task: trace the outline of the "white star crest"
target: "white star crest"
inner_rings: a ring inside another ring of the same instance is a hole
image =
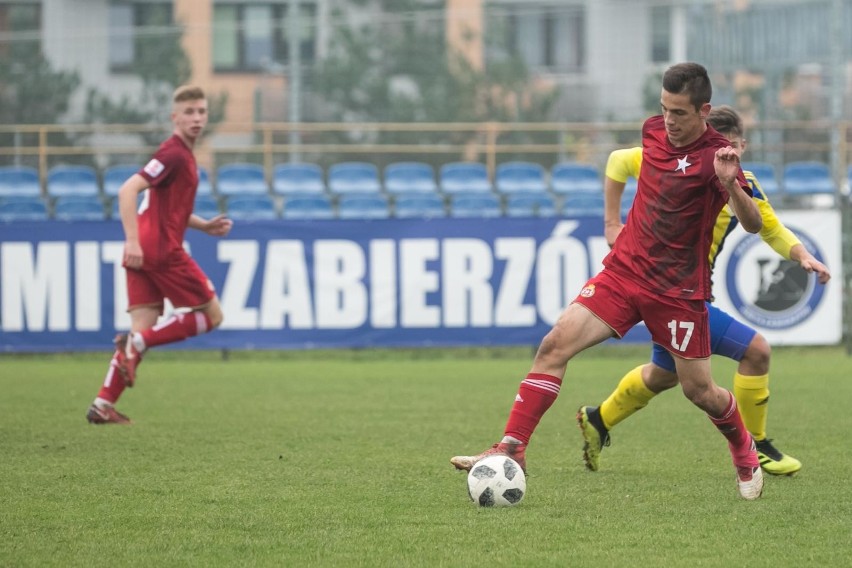
[[[682,171],[685,175],[686,171],[686,168],[692,165],[692,164],[687,161],[688,155],[686,155],[682,158],[677,160],[678,164],[676,169],[674,170],[677,171]]]

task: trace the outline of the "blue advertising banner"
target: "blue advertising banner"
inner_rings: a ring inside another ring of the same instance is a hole
[[[607,251],[600,217],[568,219],[462,219],[343,221],[277,221],[237,223],[227,239],[219,239],[189,230],[185,245],[216,287],[226,320],[220,330],[184,342],[181,347],[199,349],[288,349],[326,347],[492,345],[536,345],[588,279],[600,269],[600,261]],[[119,222],[23,222],[0,225],[0,344],[3,351],[53,351],[106,349],[117,331],[129,328],[124,270],[121,266],[123,235]],[[642,326],[627,339],[648,340]]]

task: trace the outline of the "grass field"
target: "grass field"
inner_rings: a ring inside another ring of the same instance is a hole
[[[849,566],[852,562],[852,454],[850,450],[852,362],[840,348],[774,350],[769,432],[779,446],[805,463],[797,477],[768,478],[764,497],[755,503],[739,500],[724,439],[678,391],[668,392],[615,430],[598,474],[584,471],[574,413],[579,404],[599,403],[625,371],[646,360],[646,348],[604,346],[585,353],[572,362],[560,398],[543,420],[528,451],[528,496],[513,509],[480,510],[467,499],[465,477],[447,463],[453,454],[478,452],[498,440],[519,382],[531,362],[531,350],[234,353],[226,362],[214,353],[151,352],[141,369],[137,387],[126,392],[119,406],[136,424],[126,427],[87,425],[83,415],[100,383],[108,355],[3,356],[0,363],[0,566],[773,566]],[[730,388],[734,364],[714,358],[714,377]]]

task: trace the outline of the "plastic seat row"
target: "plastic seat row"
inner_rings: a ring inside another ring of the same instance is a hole
[[[327,183],[324,179],[322,169],[317,164],[279,164],[274,167],[271,186],[266,183],[264,168],[255,164],[232,164],[221,166],[217,171],[216,191],[225,196],[241,193],[271,193],[279,195],[330,193],[336,195],[361,193],[366,194],[386,192],[395,195],[407,193],[443,193],[448,194],[481,192],[486,193],[496,191],[501,194],[520,193],[545,193],[551,190],[562,194],[577,191],[602,191],[602,180],[596,167],[578,164],[559,164],[552,169],[550,186],[543,166],[527,162],[508,162],[497,167],[494,184],[490,181],[485,164],[470,162],[455,162],[440,166],[437,178],[432,165],[418,162],[402,162],[390,164],[384,169],[383,181],[375,165],[364,162],[343,162],[329,167]]]
[[[89,166],[63,165],[53,167],[48,172],[46,183],[46,195],[51,198],[68,197],[87,197],[102,196],[108,199],[116,197],[122,184],[140,169],[139,165],[126,164],[110,166],[103,171],[103,186],[99,182],[95,169]],[[42,193],[37,170],[31,167],[19,166],[0,167],[0,197],[40,197]],[[205,170],[199,169],[200,176],[198,191],[202,193],[212,193],[208,174]]]
[[[583,195],[566,198],[560,209],[551,195],[522,195],[508,196],[504,202],[497,195],[466,192],[452,196],[447,201],[438,193],[422,193],[401,195],[392,200],[381,194],[352,194],[340,196],[336,201],[323,194],[297,194],[284,199],[280,217],[287,219],[356,219],[456,217],[550,216],[560,214],[577,216],[582,215],[603,216],[603,195]],[[273,199],[265,195],[235,196],[228,198],[224,208],[212,196],[199,196],[196,201],[196,212],[203,216],[211,216],[226,210],[229,216],[235,219],[253,220],[278,218],[277,208]]]
[[[446,198],[439,193],[424,193],[404,194],[392,199],[382,194],[354,194],[344,195],[335,200],[324,194],[300,194],[287,197],[280,208],[275,197],[267,195],[243,195],[222,199],[209,195],[200,195],[196,197],[195,212],[206,219],[226,211],[229,217],[239,220],[298,219],[359,219],[402,218],[531,216],[548,217],[560,214],[568,216],[603,216],[603,198],[601,194],[568,195],[559,205],[553,196],[548,194],[526,194],[508,195],[503,199],[492,193],[464,192]],[[0,221],[23,220],[90,220],[119,219],[117,201],[109,209],[96,197],[67,196],[56,199],[51,210],[47,201],[39,197],[23,196],[0,197]]]
[[[544,170],[540,165],[526,162],[512,162],[499,165],[493,186],[483,163],[457,162],[440,167],[439,184],[432,165],[416,162],[400,162],[385,167],[383,183],[376,165],[364,162],[344,162],[329,167],[327,184],[322,169],[317,164],[280,164],[274,167],[271,185],[267,183],[264,168],[258,164],[240,163],[223,165],[216,170],[215,193],[221,196],[272,193],[277,195],[330,193],[334,194],[377,193],[384,191],[391,194],[431,192],[457,193],[462,192],[490,192],[495,189],[500,193],[545,192],[549,189]],[[51,168],[46,179],[46,194],[52,198],[71,195],[82,196],[102,195],[107,198],[115,198],[122,183],[140,169],[136,164],[110,166],[104,170],[102,191],[94,168],[80,165],[62,165]],[[561,164],[554,168],[552,174],[553,189],[557,193],[601,189],[600,175],[595,167],[577,164]],[[41,192],[37,170],[27,167],[0,167],[0,196],[20,195],[39,196]],[[211,194],[215,191],[207,170],[199,170],[199,194]]]
[[[416,162],[401,162],[388,165],[384,170],[383,183],[376,165],[363,162],[344,162],[329,167],[327,185],[322,170],[317,164],[279,164],[274,167],[271,185],[267,183],[263,167],[257,164],[240,163],[223,165],[217,169],[215,194],[222,196],[271,193],[275,195],[318,194],[329,192],[335,195],[385,192],[389,194],[424,193],[496,192],[502,194],[544,193],[551,192],[558,195],[602,191],[602,174],[596,167],[577,163],[563,163],[555,165],[547,176],[542,166],[528,162],[510,162],[498,165],[492,186],[484,164],[469,162],[455,162],[441,166],[437,179],[432,165]],[[115,197],[121,184],[138,170],[138,165],[113,165],[104,170],[102,191],[94,168],[87,166],[55,166],[49,170],[46,182],[46,195],[52,198],[71,196],[102,196],[108,200]],[[754,172],[767,195],[793,196],[836,193],[836,188],[828,166],[820,162],[797,162],[789,164],[783,169],[783,184],[779,183],[773,165],[761,162],[743,163],[743,168]],[[0,196],[42,196],[37,170],[28,167],[9,166],[0,168]],[[214,195],[214,186],[207,171],[202,168],[199,172],[199,195]],[[847,175],[852,179],[852,165]]]

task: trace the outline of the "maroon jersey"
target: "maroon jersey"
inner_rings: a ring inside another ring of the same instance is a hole
[[[150,182],[150,188],[138,215],[138,226],[140,243],[144,254],[143,270],[154,270],[164,268],[173,254],[181,251],[185,232],[193,209],[198,180],[197,166],[193,153],[177,135],[173,135],[162,144],[149,162],[138,173]]]
[[[647,119],[643,127],[643,154],[637,193],[624,227],[604,263],[607,268],[661,295],[684,299],[710,299],[711,271],[708,259],[716,217],[730,198],[715,173],[713,162],[716,150],[731,145],[726,138],[710,127],[694,142],[687,146],[675,147],[668,141],[662,115]],[[751,191],[740,170],[737,180],[749,195]]]

